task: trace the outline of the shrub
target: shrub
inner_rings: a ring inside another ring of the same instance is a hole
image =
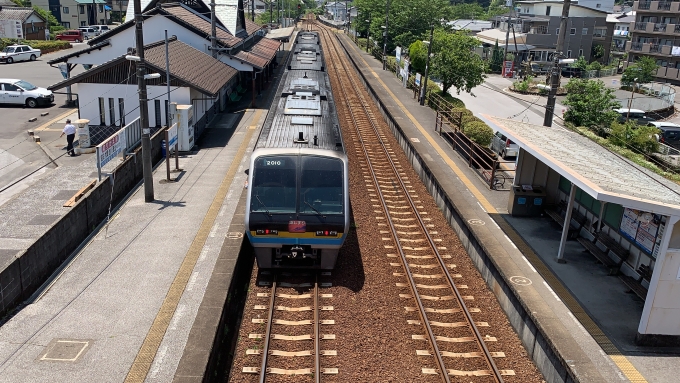
[[[36,49],[40,49],[42,54],[44,54],[64,49],[67,49],[71,47],[71,44],[67,41],[62,41],[58,40],[54,41],[40,40],[21,40],[21,44],[26,44]],[[18,39],[8,38],[0,38],[0,49],[4,49],[6,46],[19,43]]]
[[[590,70],[594,70],[598,71],[602,69],[602,64],[596,61],[595,61],[589,64],[588,63],[587,69]]]
[[[471,140],[483,147],[487,147],[491,142],[494,132],[487,124],[480,120],[478,121],[471,121],[463,125],[463,133]]]
[[[609,140],[612,144],[637,151],[643,154],[649,154],[658,151],[659,145],[655,136],[659,131],[656,127],[640,126],[634,121],[622,124],[618,123],[612,124],[611,132],[609,136]]]

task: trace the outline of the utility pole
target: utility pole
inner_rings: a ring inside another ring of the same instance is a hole
[[[565,38],[566,38],[567,24],[571,0],[564,0],[563,8],[561,17],[560,28],[554,56],[554,64],[551,73],[551,83],[546,108],[544,122],[544,126],[551,127],[552,123],[556,98],[556,94],[559,83],[560,72],[559,61],[563,53]]]
[[[141,10],[141,0],[134,0],[133,3],[135,18],[135,24],[136,52],[139,59],[136,63],[138,84],[140,119],[140,127],[142,130],[142,161],[145,199],[146,203],[154,201],[153,179],[151,159],[151,147],[148,108],[147,91],[144,76],[146,71],[145,67],[143,35],[143,18]]]
[[[366,20],[367,24],[367,35],[366,48],[366,52],[369,53],[370,34],[370,23],[371,25],[370,18],[370,13],[368,14],[369,18],[370,19]]]
[[[216,21],[215,8],[215,4],[214,0],[211,0],[210,4],[211,10],[211,53],[213,58],[217,58],[217,54],[216,37]]]
[[[270,24],[274,23],[273,22],[273,0],[270,0]]]
[[[430,40],[428,46],[428,51],[426,61],[425,76],[424,81],[424,85],[421,86],[420,105],[424,106],[426,90],[427,86],[428,79],[429,63],[431,53],[433,42],[433,32],[434,26],[431,27],[430,36]]]
[[[254,23],[255,17],[255,0],[251,0],[251,21],[253,21]]]
[[[390,4],[390,0],[387,0],[386,7],[386,9],[385,30],[383,32],[383,44],[384,42],[383,55],[382,59],[383,61],[383,70],[386,70],[386,52],[387,44],[388,30],[389,8]]]
[[[511,19],[509,13],[506,20],[506,32],[505,43],[503,61],[502,73],[502,77],[506,77],[506,73],[505,71],[507,58],[508,48],[510,25]]]

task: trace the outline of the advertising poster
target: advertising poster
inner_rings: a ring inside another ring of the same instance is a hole
[[[396,47],[396,62],[399,63],[400,63],[401,59],[401,47],[397,46],[399,47]]]
[[[655,244],[660,221],[660,217],[654,214],[654,219],[648,223],[641,222],[639,226],[636,238],[636,242],[646,251],[651,254]]]
[[[630,240],[634,242],[636,237],[639,224],[637,212],[636,210],[625,208],[624,211],[620,227],[621,234],[622,234]]]

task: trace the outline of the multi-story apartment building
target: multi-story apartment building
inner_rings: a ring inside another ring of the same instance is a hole
[[[633,9],[636,13],[636,19],[631,24],[631,40],[626,45],[626,50],[629,54],[628,64],[643,56],[648,56],[654,58],[659,66],[656,75],[657,81],[680,84],[680,1],[652,1],[645,0],[634,2]]]
[[[107,5],[105,0],[32,0],[32,5],[37,6],[43,9],[50,11],[55,17],[64,27],[69,28],[76,29],[81,26],[108,24],[108,14]]]
[[[516,38],[523,37],[525,50],[518,48],[521,61],[529,58],[540,65],[552,64],[558,36],[563,3],[562,1],[519,1],[514,4],[519,12],[508,15],[498,16],[493,19],[495,26],[504,32],[508,27],[508,16],[513,26]],[[564,45],[564,53],[567,58],[577,58],[583,56],[587,61],[592,61],[593,46],[601,45],[605,54],[597,59],[602,62],[608,62],[612,44],[613,24],[607,24],[607,12],[575,4],[571,4],[567,26],[568,29]]]

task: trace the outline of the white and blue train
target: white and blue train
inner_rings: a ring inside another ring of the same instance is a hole
[[[334,269],[339,250],[347,236],[349,228],[348,162],[338,124],[338,119],[327,74],[324,70],[324,57],[317,32],[300,32],[296,38],[289,61],[268,116],[250,161],[247,204],[245,220],[247,235],[255,251],[258,266],[263,269],[278,268]]]

